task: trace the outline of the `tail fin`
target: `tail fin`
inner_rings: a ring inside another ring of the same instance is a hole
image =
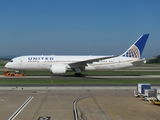
[[[143,34],[145,35],[141,35],[138,39],[126,52],[121,55],[125,57],[140,58],[142,54],[144,48],[149,35],[150,34]]]

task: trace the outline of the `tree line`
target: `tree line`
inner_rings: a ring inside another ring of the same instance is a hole
[[[147,60],[147,63],[160,63],[160,55],[156,56],[155,57],[155,58]]]

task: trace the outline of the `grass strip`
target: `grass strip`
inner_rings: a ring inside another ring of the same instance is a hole
[[[112,84],[116,85],[117,84],[121,85],[130,84],[145,83],[156,84],[160,84],[160,79],[76,79],[68,80],[70,79],[65,80],[57,79],[59,80],[53,79],[1,79],[0,81],[0,85],[7,84],[11,85],[12,84],[25,84],[23,85],[30,84],[34,84],[41,85],[45,84],[54,85],[76,85],[74,84],[81,85],[101,85],[99,84],[103,85]]]

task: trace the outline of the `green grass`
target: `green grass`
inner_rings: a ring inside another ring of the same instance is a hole
[[[87,72],[83,72],[81,73],[87,76],[90,75],[88,76],[92,75],[96,75],[99,76],[97,75],[104,76],[102,75],[107,76],[133,76],[148,75],[160,75],[160,71],[106,71],[102,72],[98,71],[85,71]],[[67,75],[74,75],[74,72],[69,72],[67,73],[65,74]]]
[[[84,80],[66,80],[68,81],[64,80],[53,80],[53,83],[51,84],[81,84],[86,85],[93,84],[97,85],[98,84],[104,85],[111,84],[122,84],[120,85],[124,84],[122,85],[127,84],[133,84],[142,83],[146,82],[144,83],[160,84],[160,79],[155,79],[157,80],[153,79],[152,80],[150,79],[147,80],[143,79],[144,80],[138,79],[93,79],[95,80],[91,79],[86,79]]]
[[[115,84],[121,85],[125,85],[129,84],[132,85],[136,85],[138,83],[147,83],[156,84],[160,84],[160,79],[76,79],[76,78],[71,80],[69,79],[65,80],[61,79],[57,80],[58,79],[53,80],[55,79],[4,79],[0,80],[0,85],[9,84],[9,85],[16,84],[24,84],[24,85],[28,84],[41,85],[45,84],[52,85],[112,85],[110,84],[117,85]]]

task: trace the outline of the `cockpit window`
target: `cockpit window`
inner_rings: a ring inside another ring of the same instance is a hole
[[[12,62],[13,62],[13,60],[9,61]]]

